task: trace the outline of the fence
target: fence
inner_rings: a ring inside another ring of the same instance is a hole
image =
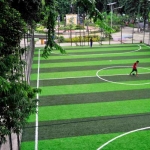
[[[24,80],[26,80],[30,85],[30,76],[31,70],[32,60],[34,52],[35,45],[34,40],[34,32],[31,32],[33,33],[29,36],[24,36],[23,40],[21,41],[20,45],[22,48],[26,48],[27,50],[22,57],[22,61],[23,59],[26,63],[26,65],[24,69],[24,73],[25,77]],[[6,137],[7,142],[1,145],[0,143],[0,150],[20,150],[20,146],[21,136],[23,134],[18,135],[14,133],[10,134],[12,135]],[[12,144],[12,148],[11,146]]]
[[[55,38],[57,42],[59,45],[81,46],[88,46],[89,44],[89,40],[91,36],[97,36],[100,38],[96,41],[92,43],[95,45],[110,44],[114,44],[133,43],[142,43],[149,44],[150,46],[150,30],[142,30],[139,28],[124,26],[126,27],[120,26],[120,31],[115,33],[110,33],[110,34],[103,32],[104,31],[99,29],[81,30],[70,30],[62,31],[64,30],[59,30],[59,33],[56,29],[56,34]],[[41,35],[39,34],[40,35],[35,35],[36,38],[41,38],[46,40],[46,34]],[[58,40],[60,37],[64,37],[65,38],[65,42]],[[41,45],[41,42],[37,42],[37,47],[39,43],[39,45]],[[84,38],[87,37],[89,38],[88,41]],[[75,37],[77,39],[78,37],[78,41],[75,41]],[[69,39],[69,41],[66,40]],[[43,44],[45,44],[44,42]]]

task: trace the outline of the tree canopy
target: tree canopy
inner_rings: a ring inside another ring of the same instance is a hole
[[[25,79],[25,73],[24,71],[26,63],[25,62],[22,58],[22,56],[26,50],[26,49],[20,47],[20,42],[24,34],[27,30],[27,23],[22,17],[23,15],[16,9],[12,7],[12,3],[9,1],[4,0],[0,0],[0,17],[1,15],[0,22],[0,86],[1,84],[0,93],[0,146],[5,140],[5,135],[11,135],[11,132],[18,133],[16,134],[20,133],[27,120],[27,119],[31,113],[35,113],[36,101],[37,100],[34,100],[36,92],[38,91],[37,89],[33,89],[27,82]],[[32,19],[32,16],[28,18]]]

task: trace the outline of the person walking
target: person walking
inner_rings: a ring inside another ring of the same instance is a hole
[[[94,46],[93,45],[93,40],[91,36],[90,41],[90,47]]]
[[[138,74],[137,66],[139,62],[138,60],[133,64],[132,69],[132,70],[130,74],[131,76],[133,72],[136,72],[136,77]],[[133,73],[133,75],[134,75],[134,74]]]

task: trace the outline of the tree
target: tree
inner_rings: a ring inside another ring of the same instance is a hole
[[[39,91],[38,89],[34,89],[30,86],[27,83],[24,79],[24,68],[26,64],[25,64],[24,60],[21,59],[21,57],[24,53],[27,50],[20,47],[20,40],[22,39],[23,35],[26,31],[27,26],[20,14],[17,10],[11,7],[10,3],[5,0],[0,0],[0,41],[0,84],[1,85],[0,92],[0,142],[1,140],[0,146],[4,141],[5,143],[5,136],[8,134],[11,140],[11,132],[18,134],[20,133],[27,120],[27,119],[31,113],[35,113],[36,111],[35,106],[36,108],[36,100],[33,100],[35,96],[35,94]],[[12,143],[10,147],[12,150]]]
[[[42,2],[41,0],[10,0],[10,6],[16,10],[21,14],[21,17],[26,23],[30,25],[34,25],[34,22],[39,22],[41,20],[41,16]]]
[[[58,15],[55,8],[56,6],[56,1],[54,0],[45,0],[45,8],[46,6],[49,7],[48,22],[47,21],[48,36],[48,40],[44,49],[43,53],[43,57],[47,58],[50,54],[53,49],[57,49],[61,51],[61,53],[65,53],[64,49],[60,46],[54,41],[55,31],[55,25],[56,19]]]

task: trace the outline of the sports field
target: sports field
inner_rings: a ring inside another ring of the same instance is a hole
[[[61,55],[56,49],[47,60],[42,57],[40,57],[42,53],[42,48],[36,48],[34,55],[34,59],[32,67],[31,82],[31,86],[41,88],[42,93],[36,97],[39,98],[38,109],[38,114],[30,117],[26,126],[23,131],[21,150],[101,150],[150,150],[150,84],[150,47],[146,45],[130,44],[122,44],[120,45],[104,45],[92,48],[86,47],[65,47],[67,54]],[[138,70],[138,76],[130,76],[129,73],[131,72],[133,63],[139,59]]]

